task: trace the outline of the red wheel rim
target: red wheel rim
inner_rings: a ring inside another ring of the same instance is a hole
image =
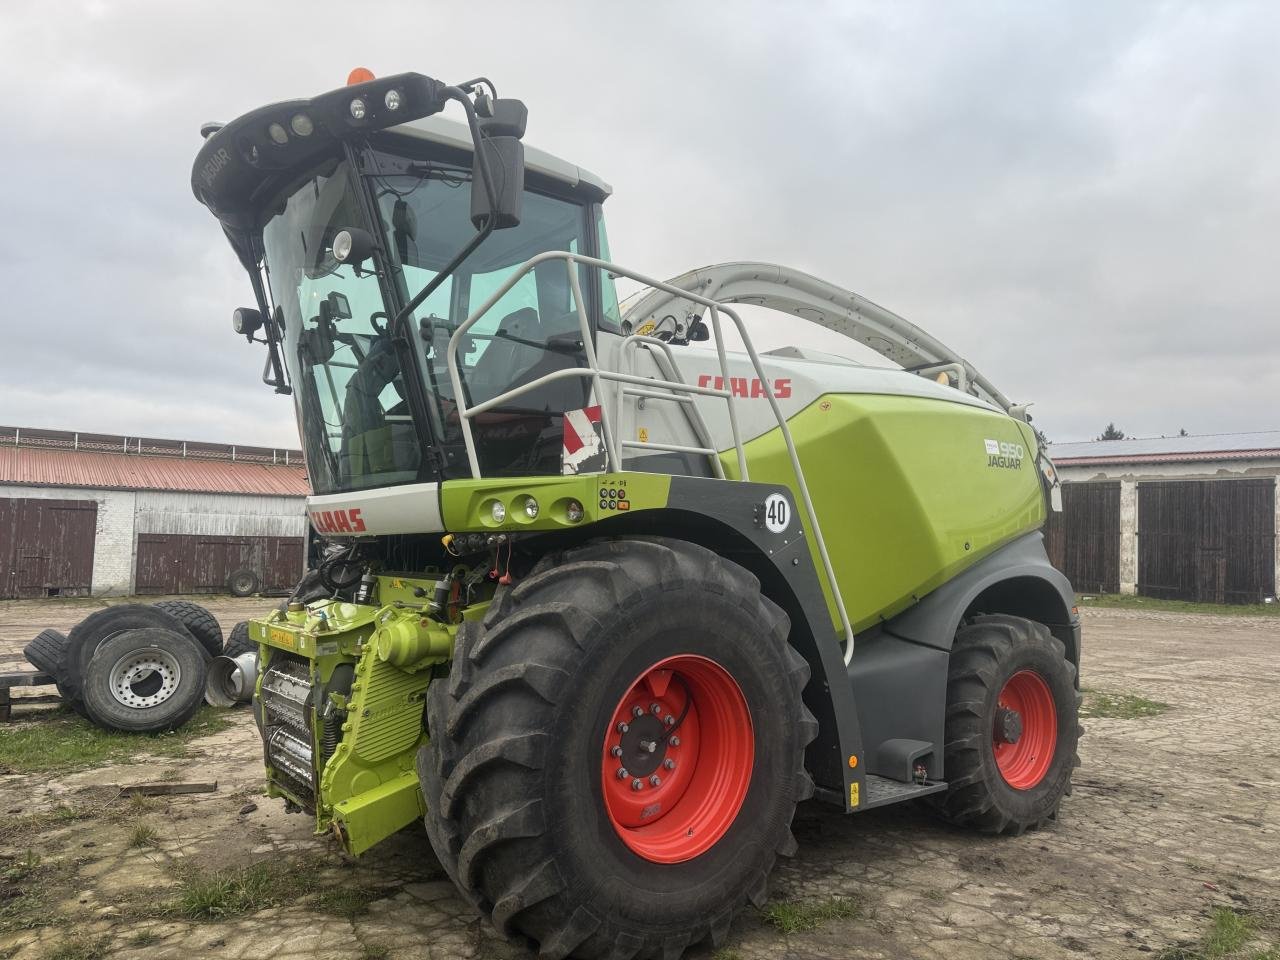
[[[1047,774],[1055,753],[1057,734],[1057,715],[1052,693],[1043,677],[1032,670],[1022,670],[1010,677],[998,697],[993,733],[994,754],[999,771],[1006,782],[1015,789],[1028,790],[1039,784]]]
[[[601,779],[605,809],[614,830],[630,850],[653,863],[678,863],[697,857],[719,842],[735,820],[747,795],[754,763],[754,738],[750,715],[743,692],[729,673],[714,661],[697,655],[680,655],[661,660],[639,676],[620,700],[604,733]]]

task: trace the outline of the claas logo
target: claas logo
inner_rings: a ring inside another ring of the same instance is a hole
[[[310,514],[312,523],[318,533],[325,534],[361,533],[366,531],[366,526],[361,514],[361,509],[341,509],[329,511],[315,511]]]
[[[729,377],[729,390],[733,396],[745,398],[762,398],[767,395],[763,383],[758,378]],[[778,399],[784,399],[791,396],[791,378],[779,378],[772,382],[773,395]],[[710,374],[701,374],[698,380],[698,386],[703,388],[724,389],[725,379],[721,376],[714,376]]]

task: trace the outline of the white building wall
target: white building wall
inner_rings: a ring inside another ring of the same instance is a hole
[[[132,592],[134,567],[136,494],[132,491],[92,490],[73,488],[0,485],[0,497],[22,499],[92,500],[97,503],[96,535],[94,548],[91,593],[95,595],[124,595]]]
[[[124,491],[16,485],[0,485],[0,497],[94,501],[98,504],[91,591],[94,596],[126,595],[134,593],[136,558],[136,538],[139,533],[250,536],[306,537],[308,524],[303,497],[207,494],[149,491]]]

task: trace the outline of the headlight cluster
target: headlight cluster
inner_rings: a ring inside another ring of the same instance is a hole
[[[506,501],[495,498],[485,499],[479,506],[479,521],[486,526],[499,526],[507,523],[522,524],[531,523],[548,512],[533,494],[518,494]],[[581,522],[585,516],[585,511],[581,502],[571,498],[560,498],[550,505],[548,515],[562,522],[573,524]]]

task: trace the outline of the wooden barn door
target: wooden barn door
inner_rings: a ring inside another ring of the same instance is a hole
[[[1120,481],[1101,482],[1069,482],[1063,484],[1063,511],[1059,514],[1051,513],[1045,529],[1046,546],[1051,562],[1063,572],[1078,593],[1119,593],[1120,503]]]
[[[1141,483],[1138,487],[1138,593],[1147,596],[1207,603],[1256,603],[1275,592],[1275,481],[1272,477],[1232,480],[1168,481]]]
[[[27,598],[86,595],[90,592],[96,533],[97,505],[95,501],[58,500],[34,498],[1,498],[0,503],[0,598]]]

